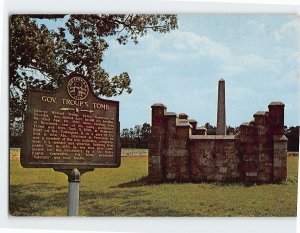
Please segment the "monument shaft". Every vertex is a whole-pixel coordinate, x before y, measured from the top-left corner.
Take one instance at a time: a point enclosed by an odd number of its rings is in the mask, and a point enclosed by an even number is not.
[[[221,79],[218,84],[218,97],[217,116],[217,125],[216,134],[219,135],[226,135],[226,120],[225,101],[225,80]]]

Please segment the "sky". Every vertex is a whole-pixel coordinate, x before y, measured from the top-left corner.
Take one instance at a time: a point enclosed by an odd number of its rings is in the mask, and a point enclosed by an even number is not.
[[[149,33],[140,39],[137,45],[130,43],[126,45],[120,45],[113,40],[109,41],[110,46],[104,55],[103,67],[112,77],[125,71],[130,75],[133,92],[129,94],[125,93],[112,99],[120,101],[120,115],[121,129],[143,124],[144,122],[151,123],[151,106],[155,103],[163,103],[169,112],[185,113],[192,119],[198,120],[198,127],[208,122],[216,126],[217,96],[217,88],[218,82],[222,77],[225,81],[226,95],[226,124],[232,126],[238,126],[244,122],[250,122],[257,111],[268,111],[268,105],[274,101],[280,101],[285,104],[285,126],[299,125],[299,98],[300,26],[297,15],[210,15],[178,15],[178,29],[165,34],[155,33]]]
[[[226,97],[226,124],[235,127],[245,122],[250,122],[257,111],[267,111],[270,103],[274,101],[280,101],[285,104],[285,125],[290,126],[299,125],[299,98],[300,26],[298,15],[271,14],[267,15],[255,14],[240,15],[220,14],[185,15],[181,14],[178,18],[178,28],[168,33],[158,33],[150,32],[145,36],[140,38],[137,46],[132,42],[125,45],[119,45],[114,38],[107,38],[110,47],[104,52],[104,59],[101,65],[111,76],[117,75],[123,72],[128,72],[133,90],[131,94],[124,93],[120,96],[109,98],[120,102],[120,119],[121,129],[130,128],[145,123],[151,123],[151,105],[158,103],[164,104],[169,112],[185,113],[192,119],[198,120],[198,126],[202,126],[208,122],[212,125],[216,125],[217,99],[217,88],[218,82],[222,77],[225,81]],[[63,22],[59,21],[49,27],[55,28]]]

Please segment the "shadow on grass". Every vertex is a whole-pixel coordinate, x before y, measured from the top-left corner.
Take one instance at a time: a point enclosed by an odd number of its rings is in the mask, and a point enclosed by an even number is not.
[[[191,182],[178,182],[172,181],[157,183],[150,183],[145,175],[139,179],[120,184],[116,186],[108,187],[104,187],[99,191],[93,191],[84,189],[80,190],[80,201],[79,214],[85,216],[187,216],[192,214],[183,210],[177,210],[169,206],[161,206],[153,196],[152,189],[142,188],[139,187],[167,184],[174,184],[193,183]],[[65,216],[67,203],[67,186],[58,185],[49,183],[34,183],[23,185],[19,184],[10,186],[9,210],[11,215],[16,216]],[[215,187],[222,186],[245,186],[245,184],[237,183],[221,183],[213,182]],[[208,182],[193,182],[196,184],[208,184]],[[284,183],[277,185],[286,185]],[[251,186],[256,185],[251,183]],[[156,194],[160,195],[158,191]]]
[[[157,204],[155,200],[152,200],[147,191],[134,188],[136,184],[133,184],[132,188],[124,189],[110,188],[106,189],[102,192],[97,191],[81,190],[80,192],[79,211],[79,215],[84,216],[182,216],[182,212],[166,207],[162,208]],[[67,188],[59,185],[43,183],[36,183],[28,185],[10,185],[9,209],[11,216],[66,216],[67,200]]]
[[[251,182],[233,181],[229,182],[229,181],[225,182],[211,181],[205,181],[185,180],[165,180],[157,182],[153,182],[149,181],[148,176],[141,177],[141,178],[124,183],[116,185],[117,186],[112,186],[109,188],[127,188],[136,187],[149,186],[165,184],[189,184],[187,183],[196,184],[211,184],[217,186],[233,186],[250,187],[270,184],[271,185],[287,185],[287,183],[297,183],[297,177],[288,177],[286,181],[271,183],[273,182]]]
[[[225,183],[213,181],[200,181],[180,180],[166,180],[154,182],[149,180],[147,176],[146,176],[141,177],[141,178],[114,186],[109,187],[112,188],[129,188],[133,187],[152,186],[166,184],[186,184],[190,183],[195,184],[214,184],[220,186],[238,185],[243,186],[250,185],[248,186],[255,185],[256,184],[250,184],[252,183],[246,184],[245,184],[237,182],[227,182]]]
[[[52,209],[62,208],[62,207],[66,206],[67,198],[65,187],[58,186],[53,184],[39,183],[35,183],[28,185],[10,185],[9,194],[9,211],[12,216],[43,216],[43,213],[48,211]],[[50,196],[49,193],[54,193]]]
[[[110,217],[108,216],[121,217],[133,217],[156,216],[184,216],[183,211],[178,211],[174,209],[164,206],[163,208],[159,205],[158,205],[156,200],[151,199],[148,192],[141,190],[132,188],[134,189],[121,190],[119,189],[114,189],[114,191],[102,193],[90,192],[82,192],[81,205],[85,216],[97,216],[99,217],[103,216]]]
[[[150,183],[148,180],[148,176],[144,176],[136,180],[130,181],[125,183],[119,184],[115,186],[111,186],[110,188],[122,188],[139,187],[149,185],[155,185],[155,183]]]

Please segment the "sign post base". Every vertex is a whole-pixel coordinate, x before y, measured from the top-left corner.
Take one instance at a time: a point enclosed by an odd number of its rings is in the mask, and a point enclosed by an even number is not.
[[[89,169],[81,170],[81,172],[76,168],[72,169],[53,169],[56,171],[65,173],[68,177],[69,186],[68,187],[67,209],[67,216],[78,216],[79,196],[79,191],[80,175],[84,173],[89,171],[93,171],[95,169]]]

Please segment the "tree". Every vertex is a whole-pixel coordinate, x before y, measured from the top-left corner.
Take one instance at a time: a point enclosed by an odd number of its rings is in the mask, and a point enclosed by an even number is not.
[[[126,127],[125,129],[123,129],[120,135],[120,140],[122,149],[123,148],[129,148],[130,142],[129,131]]]
[[[142,148],[140,147],[141,141],[141,126],[139,125],[135,125],[134,130],[134,137],[133,135],[134,139],[134,147],[137,148]]]
[[[149,30],[154,32],[165,33],[177,28],[177,15],[128,15],[124,14],[112,15],[102,15],[12,15],[10,18],[10,63],[9,68],[10,102],[10,129],[15,134],[19,134],[20,127],[13,127],[16,125],[15,121],[19,121],[23,122],[24,114],[26,107],[26,92],[27,88],[41,89],[46,90],[53,90],[62,83],[62,78],[74,71],[87,77],[91,84],[95,93],[99,96],[105,96],[109,97],[119,95],[124,92],[131,93],[130,80],[128,73],[124,72],[116,76],[112,77],[101,67],[104,52],[109,46],[106,40],[108,38],[115,38],[120,44],[124,45],[130,40],[138,44],[138,38],[146,35]],[[61,19],[65,22],[65,25],[54,30],[49,30],[45,23]]]
[[[235,127],[227,126],[226,129],[226,134],[229,135],[237,135],[239,132],[239,127]]]
[[[216,127],[211,125],[209,124],[211,123],[206,123],[204,127],[207,129],[207,134],[210,135],[216,135]]]
[[[285,129],[285,134],[288,139],[288,151],[299,151],[299,126],[293,127],[295,126],[291,126],[291,127]]]
[[[239,127],[235,127],[227,126],[226,129],[226,134],[229,135],[237,135],[239,132]],[[204,127],[207,129],[207,134],[210,135],[216,135],[216,126],[213,126],[209,124],[211,123],[206,123]]]
[[[123,129],[120,135],[121,147],[124,148],[139,148],[144,149],[148,148],[148,139],[151,133],[151,128],[150,124],[146,123],[145,122],[142,126],[140,125],[135,125],[135,127],[134,128],[126,129],[128,128]]]
[[[147,123],[144,123],[141,128],[141,134],[140,132],[141,137],[140,144],[139,148],[148,148],[148,140],[151,133],[151,125]]]

